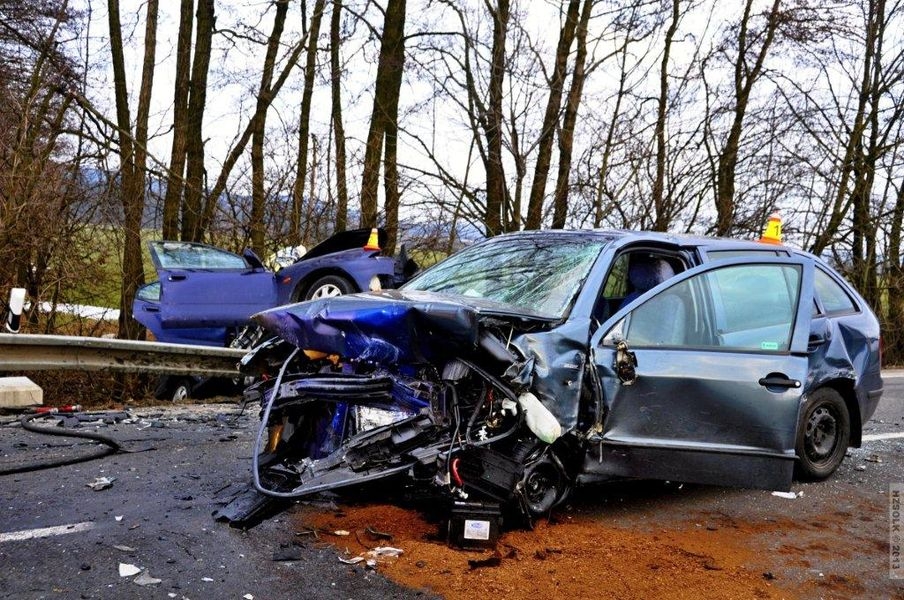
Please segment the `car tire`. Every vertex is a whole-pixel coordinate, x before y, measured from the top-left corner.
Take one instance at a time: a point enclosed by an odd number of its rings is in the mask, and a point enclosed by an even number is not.
[[[812,393],[802,412],[798,428],[796,447],[797,461],[796,469],[798,478],[804,480],[822,480],[827,478],[838,468],[845,456],[850,439],[850,415],[844,400],[836,390],[827,387],[819,389]]]
[[[567,498],[571,487],[567,476],[558,460],[554,459],[551,452],[547,450],[547,446],[536,440],[522,440],[517,444],[512,453],[513,460],[522,463],[525,467],[521,485],[522,505],[532,517],[537,517],[547,514],[556,506],[560,504]]]
[[[159,400],[168,400],[174,402],[178,402],[190,399],[193,385],[191,378],[174,376],[166,376],[160,381],[154,394],[155,398]]]
[[[355,292],[353,284],[347,279],[341,276],[333,275],[326,275],[315,280],[305,291],[304,296],[304,300],[318,299],[338,296]]]

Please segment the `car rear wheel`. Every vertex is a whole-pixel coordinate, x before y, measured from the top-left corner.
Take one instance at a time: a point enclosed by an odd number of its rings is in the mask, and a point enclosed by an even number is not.
[[[842,397],[836,390],[829,388],[820,388],[812,394],[803,411],[798,429],[796,452],[798,458],[797,467],[797,474],[800,479],[819,480],[829,477],[840,465],[845,455],[850,439],[850,418],[848,410]]]
[[[351,282],[344,277],[333,275],[326,275],[314,281],[307,289],[304,295],[305,300],[333,297],[354,292],[354,288]]]

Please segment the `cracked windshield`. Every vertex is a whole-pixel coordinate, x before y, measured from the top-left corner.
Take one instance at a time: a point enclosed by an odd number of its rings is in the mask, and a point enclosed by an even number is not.
[[[438,292],[488,300],[527,311],[542,317],[555,318],[563,317],[605,243],[604,239],[590,244],[586,239],[576,240],[553,238],[540,241],[515,239],[500,243],[477,246],[455,255],[407,284],[404,289]]]

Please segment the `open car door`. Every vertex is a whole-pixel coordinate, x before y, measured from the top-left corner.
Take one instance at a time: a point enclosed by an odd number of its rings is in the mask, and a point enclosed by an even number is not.
[[[160,297],[159,301],[160,319],[163,328],[235,327],[246,323],[251,315],[274,306],[277,302],[274,274],[263,267],[253,254],[248,258],[200,243],[167,241],[149,241],[149,249],[160,280]]]
[[[808,366],[807,346],[813,299],[813,267],[809,262],[794,258],[740,258],[702,265],[662,283],[615,313],[595,334],[590,344],[603,393],[601,444],[587,462],[588,470],[609,475],[780,490],[791,488],[798,417],[806,387]]]

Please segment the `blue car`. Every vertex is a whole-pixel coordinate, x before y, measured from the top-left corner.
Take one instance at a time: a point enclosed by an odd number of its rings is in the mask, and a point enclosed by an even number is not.
[[[272,308],[254,319],[276,337],[243,358],[245,372],[270,374],[245,392],[264,409],[253,471],[257,490],[269,496],[293,498],[393,476],[434,487],[454,500],[509,502],[536,516],[559,504],[574,486],[622,478],[643,478],[788,491],[794,474],[803,479],[825,479],[839,467],[849,446],[860,446],[863,424],[872,416],[882,393],[879,322],[861,296],[822,259],[791,247],[754,242],[623,231],[539,231],[502,235],[473,245],[420,274],[399,289],[322,299]]]
[[[382,255],[380,248],[385,245],[386,233],[382,230],[360,229],[338,233],[310,250],[295,262],[274,272],[266,268],[259,257],[249,249],[240,255],[201,243],[173,241],[151,241],[148,246],[159,280],[140,287],[133,305],[133,316],[161,342],[222,346],[229,345],[254,313],[283,304],[362,291],[396,287],[417,268],[403,256],[396,258]]]

